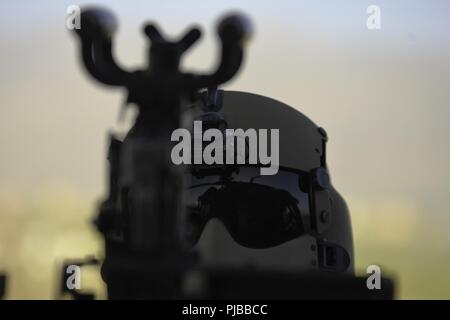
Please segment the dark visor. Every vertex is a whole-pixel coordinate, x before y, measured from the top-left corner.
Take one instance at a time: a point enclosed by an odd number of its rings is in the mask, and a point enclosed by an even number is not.
[[[212,174],[197,173],[191,174],[188,180],[187,205],[186,238],[191,245],[195,245],[209,220],[214,218],[218,219],[223,223],[234,240],[241,245],[250,248],[266,248],[275,246],[300,236],[305,233],[305,225],[309,224],[309,201],[308,192],[302,191],[301,184],[306,185],[307,174],[299,172],[286,171],[281,169],[276,175],[260,175],[260,167],[241,166],[232,172],[220,174],[211,170]]]

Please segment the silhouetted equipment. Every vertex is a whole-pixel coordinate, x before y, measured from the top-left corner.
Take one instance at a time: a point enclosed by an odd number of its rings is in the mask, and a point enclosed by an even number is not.
[[[105,85],[125,87],[128,93],[127,101],[137,104],[139,112],[134,125],[123,141],[111,136],[109,151],[109,196],[102,204],[95,223],[105,238],[105,258],[102,265],[102,276],[107,285],[109,299],[225,298],[392,298],[392,284],[385,280],[383,290],[368,292],[364,278],[353,277],[353,245],[349,213],[344,200],[331,185],[326,162],[326,133],[298,111],[272,99],[252,94],[217,90],[217,86],[229,80],[237,73],[243,60],[245,40],[250,37],[250,23],[244,16],[235,14],[225,17],[218,25],[217,32],[221,42],[221,58],[215,72],[205,76],[180,72],[179,65],[183,53],[191,47],[200,36],[199,29],[193,28],[177,41],[168,41],[154,24],[148,24],[143,31],[151,42],[148,53],[149,63],[143,70],[127,71],[118,66],[112,55],[113,36],[118,26],[113,15],[106,10],[93,8],[81,11],[81,29],[76,31],[81,41],[81,54],[83,63],[90,75]],[[223,129],[228,128],[280,129],[280,170],[275,176],[260,176],[258,168],[250,166],[232,165],[207,166],[203,165],[175,166],[170,159],[172,131],[181,127],[190,129],[194,119],[202,120],[206,127]]]
[[[7,278],[5,274],[0,274],[0,299],[3,299],[6,291]]]
[[[200,36],[199,29],[192,29],[177,41],[167,41],[154,24],[145,25],[144,32],[151,42],[147,67],[142,70],[130,72],[119,67],[112,56],[113,35],[117,27],[114,16],[104,9],[88,9],[81,12],[81,29],[76,31],[81,41],[81,54],[85,67],[94,78],[106,85],[126,87],[128,94],[128,102],[137,103],[139,114],[134,125],[123,142],[112,139],[110,151],[110,196],[102,205],[97,223],[104,235],[106,244],[102,275],[107,284],[110,298],[124,297],[123,292],[129,292],[130,296],[145,298],[169,298],[177,295],[182,275],[193,260],[181,241],[181,220],[183,213],[183,201],[184,179],[183,168],[173,165],[170,159],[171,133],[181,125],[181,109],[183,101],[193,100],[199,89],[216,86],[227,81],[233,77],[241,65],[245,40],[250,36],[250,23],[245,17],[238,15],[227,16],[218,25],[217,32],[221,41],[221,59],[215,72],[205,75],[179,72],[180,59],[184,52],[191,47]]]

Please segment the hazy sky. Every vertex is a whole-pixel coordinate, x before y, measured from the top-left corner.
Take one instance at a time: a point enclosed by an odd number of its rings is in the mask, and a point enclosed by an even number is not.
[[[446,201],[450,195],[449,144],[450,128],[447,123],[450,116],[450,1],[148,1],[1,1],[0,10],[0,201],[14,201],[0,213],[11,218],[20,203],[28,203],[42,197],[63,199],[68,194],[74,195],[71,199],[85,199],[87,205],[83,217],[89,216],[103,190],[107,131],[117,126],[118,110],[124,98],[123,91],[100,87],[88,78],[78,63],[76,39],[65,29],[66,8],[71,4],[102,3],[116,13],[120,23],[115,52],[122,65],[131,68],[143,64],[147,42],[140,29],[145,20],[155,20],[169,36],[179,37],[188,25],[195,23],[203,27],[203,39],[189,53],[183,63],[184,68],[204,71],[213,68],[218,51],[214,27],[218,17],[228,10],[238,9],[249,15],[255,26],[255,34],[249,46],[245,64],[239,76],[223,88],[252,92],[272,97],[295,107],[327,130],[330,137],[328,148],[329,162],[334,184],[348,200],[354,220],[363,227],[365,220],[389,229],[388,233],[399,233],[402,242],[402,234],[411,237],[431,229],[423,226],[412,233],[410,225],[420,217],[433,216],[433,228],[448,221],[449,210]],[[366,9],[371,3],[381,7],[382,30],[371,31],[366,28]],[[363,236],[360,229],[355,231],[358,239]]]
[[[328,130],[330,135],[330,162],[336,184],[352,194],[377,195],[396,193],[422,198],[443,197],[448,192],[449,182],[447,135],[448,101],[450,35],[450,3],[443,1],[399,1],[377,2],[382,11],[382,30],[370,31],[365,27],[367,5],[374,1],[277,1],[276,5],[261,1],[235,2],[225,1],[206,6],[204,1],[192,1],[189,6],[183,1],[133,1],[131,5],[122,1],[107,1],[118,16],[121,26],[116,43],[116,54],[122,65],[136,67],[143,63],[146,43],[139,27],[148,19],[155,19],[169,35],[179,36],[185,27],[195,22],[204,27],[204,40],[189,53],[183,65],[200,70],[210,69],[214,64],[217,49],[213,27],[218,16],[228,9],[238,9],[248,14],[255,24],[255,35],[249,48],[245,66],[238,78],[224,87],[258,93],[273,97],[296,107]],[[0,170],[1,179],[28,185],[52,178],[67,179],[80,186],[98,188],[102,173],[105,130],[114,125],[123,96],[119,90],[109,90],[95,85],[78,66],[76,41],[64,27],[65,9],[74,1],[20,1],[1,4],[0,97],[1,101],[0,140],[3,155]]]

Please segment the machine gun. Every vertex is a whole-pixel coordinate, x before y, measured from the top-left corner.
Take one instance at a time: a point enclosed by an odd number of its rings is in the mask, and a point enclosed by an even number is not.
[[[128,93],[127,102],[137,104],[139,111],[136,122],[123,141],[112,137],[109,152],[110,171],[109,196],[102,204],[96,223],[105,238],[105,259],[102,266],[102,276],[107,284],[109,298],[172,298],[178,296],[183,275],[193,260],[192,254],[187,251],[180,239],[183,210],[184,176],[182,167],[174,166],[170,160],[170,134],[181,125],[181,107],[193,100],[200,89],[217,86],[231,79],[239,69],[243,58],[245,41],[250,35],[250,22],[242,15],[228,15],[219,24],[217,30],[221,43],[221,59],[215,72],[206,75],[180,72],[179,65],[181,57],[200,37],[199,29],[193,28],[177,41],[168,41],[154,24],[147,24],[143,31],[151,42],[148,54],[148,65],[143,70],[127,71],[118,66],[112,54],[114,32],[117,28],[117,22],[111,13],[103,9],[94,8],[81,11],[81,29],[75,30],[81,42],[81,55],[83,63],[89,74],[101,83],[110,86],[125,87]]]

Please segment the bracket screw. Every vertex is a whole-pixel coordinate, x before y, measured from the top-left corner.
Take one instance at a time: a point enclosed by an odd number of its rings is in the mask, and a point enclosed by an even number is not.
[[[318,130],[320,134],[324,139],[326,141],[328,140],[328,136],[326,131],[323,127],[319,127]]]
[[[320,217],[321,221],[324,223],[328,223],[330,219],[330,212],[326,210],[325,210],[321,212]]]
[[[313,184],[321,189],[328,189],[330,185],[330,178],[328,173],[326,169],[322,167],[320,167],[316,169],[313,174]]]

